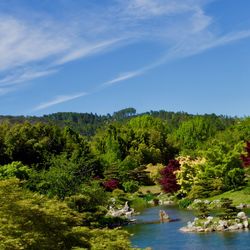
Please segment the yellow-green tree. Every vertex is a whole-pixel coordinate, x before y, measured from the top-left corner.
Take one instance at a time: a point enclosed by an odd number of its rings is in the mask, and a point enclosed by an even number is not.
[[[103,246],[107,249],[117,249],[124,250],[131,249],[128,233],[120,230],[96,229],[93,230],[82,226],[84,219],[84,214],[79,213],[69,208],[66,203],[53,199],[49,199],[44,196],[25,190],[21,187],[22,185],[18,179],[10,179],[0,181],[0,249],[6,250],[9,249],[26,249],[30,250],[41,249],[47,250],[56,249],[60,250],[77,249],[104,249],[100,247]]]

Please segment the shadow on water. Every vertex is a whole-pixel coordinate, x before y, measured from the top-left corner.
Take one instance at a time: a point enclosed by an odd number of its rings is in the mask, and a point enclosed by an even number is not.
[[[142,212],[140,215],[136,216],[136,223],[127,226],[126,228],[128,232],[132,234],[131,239],[133,246],[143,248],[150,247],[154,250],[183,250],[181,249],[190,250],[211,250],[215,249],[226,250],[233,250],[250,249],[250,233],[247,231],[235,232],[191,233],[182,233],[179,229],[187,224],[188,221],[192,221],[195,217],[192,211],[185,210],[174,207],[167,207],[162,206],[158,207],[149,208]],[[164,209],[172,219],[172,222],[160,223],[159,218],[159,210]]]

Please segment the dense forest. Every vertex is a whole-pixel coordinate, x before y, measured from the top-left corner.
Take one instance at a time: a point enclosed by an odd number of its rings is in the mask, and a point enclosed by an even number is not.
[[[152,111],[138,115],[134,108],[127,108],[111,114],[103,115],[80,113],[57,113],[40,117],[0,116],[0,249],[130,249],[129,234],[119,228],[114,229],[115,225],[120,225],[122,218],[113,218],[107,215],[108,208],[115,202],[118,207],[128,201],[133,207],[149,198],[137,192],[141,186],[160,185],[163,192],[169,193],[179,199],[192,201],[197,198],[204,198],[220,194],[230,190],[237,190],[248,186],[250,156],[250,117],[243,118],[220,116],[213,114],[193,115],[182,112]],[[149,167],[156,172],[153,177],[148,171]]]

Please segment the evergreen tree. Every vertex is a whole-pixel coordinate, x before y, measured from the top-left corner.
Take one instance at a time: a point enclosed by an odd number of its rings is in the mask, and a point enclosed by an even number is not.
[[[233,201],[231,199],[227,198],[222,198],[221,201],[221,207],[222,211],[220,215],[219,216],[223,219],[232,219],[236,218],[238,211],[239,213],[239,208],[238,210],[235,206],[234,207],[232,203]]]

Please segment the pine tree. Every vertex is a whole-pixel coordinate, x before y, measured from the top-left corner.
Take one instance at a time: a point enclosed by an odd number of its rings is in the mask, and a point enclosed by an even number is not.
[[[238,215],[236,214],[240,211],[234,206],[233,206],[232,202],[233,202],[231,199],[227,198],[222,198],[221,201],[221,207],[222,211],[220,215],[219,216],[220,218],[225,219],[233,219]]]

